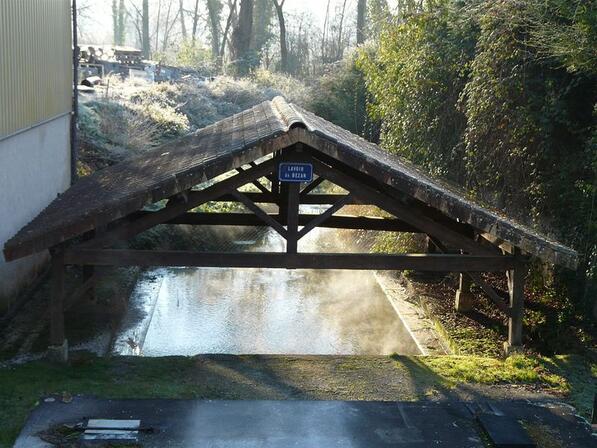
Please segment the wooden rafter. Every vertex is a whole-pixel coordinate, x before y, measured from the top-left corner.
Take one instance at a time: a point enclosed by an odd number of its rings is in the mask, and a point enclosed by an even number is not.
[[[368,203],[372,203],[377,206],[407,223],[419,229],[421,233],[425,233],[456,247],[461,248],[472,254],[483,255],[492,255],[493,252],[481,246],[471,239],[439,223],[424,215],[401,204],[397,201],[381,192],[330,167],[313,157],[312,161],[316,172],[334,183],[352,192],[355,197]]]
[[[113,243],[119,240],[126,240],[154,226],[164,223],[189,210],[231,192],[253,180],[269,173],[274,169],[275,165],[274,159],[270,159],[254,168],[252,168],[215,184],[202,190],[198,191],[191,190],[188,194],[188,202],[180,202],[164,208],[153,214],[143,216],[130,222],[125,223],[99,237],[90,240],[82,244],[82,246],[89,247],[104,247]]]

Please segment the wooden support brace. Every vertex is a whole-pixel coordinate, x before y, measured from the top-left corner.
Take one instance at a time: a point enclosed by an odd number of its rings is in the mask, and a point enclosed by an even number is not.
[[[318,177],[301,190],[300,194],[301,200],[322,183],[325,179],[322,177]]]
[[[510,310],[508,306],[495,290],[483,280],[478,272],[460,272],[459,287],[456,294],[455,303],[456,310],[462,312],[469,311],[473,308],[474,304],[470,288],[469,279],[479,286],[498,308],[501,311],[508,317],[510,314]],[[440,252],[444,253],[448,253],[447,249],[442,243],[432,236],[427,237]],[[464,274],[468,279],[463,278]]]
[[[77,303],[84,295],[93,290],[97,280],[97,276],[95,275],[86,279],[85,276],[83,283],[77,287],[64,303],[64,310],[66,311]],[[93,268],[93,266],[84,266],[89,268]]]
[[[256,187],[263,193],[264,193],[268,194],[272,192],[266,188],[258,179],[254,179],[251,183]],[[241,167],[239,167],[238,169],[237,167],[237,172],[242,173],[246,172],[246,170]],[[254,164],[251,164],[252,167],[256,167],[258,165]]]
[[[305,236],[309,232],[318,226],[331,217],[334,213],[338,211],[347,204],[351,198],[350,193],[343,198],[324,212],[314,218],[301,229],[298,233],[297,238],[299,239]]]
[[[95,277],[95,266],[84,265],[83,268],[83,282],[86,283]],[[89,288],[84,291],[89,293],[89,298],[93,303],[96,299],[95,295],[95,291],[94,282],[90,282]]]
[[[260,219],[269,226],[279,233],[282,237],[287,238],[287,232],[282,225],[258,206],[242,193],[235,190],[232,194],[238,201],[242,203]]]

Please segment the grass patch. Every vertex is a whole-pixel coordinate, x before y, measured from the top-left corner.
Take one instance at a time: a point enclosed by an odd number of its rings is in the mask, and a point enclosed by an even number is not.
[[[593,395],[595,390],[597,366],[579,355],[559,355],[552,357],[521,355],[512,356],[503,360],[495,358],[474,356],[453,356],[421,357],[421,362],[442,379],[450,386],[454,386],[459,383],[536,385],[550,392],[562,394],[573,404],[582,415],[588,416],[592,408]]]
[[[123,360],[116,362],[107,359],[94,358],[69,366],[55,365],[43,362],[34,362],[19,366],[0,369],[0,441],[0,447],[11,447],[28,413],[36,404],[39,398],[51,394],[82,394],[113,398],[192,398],[205,396],[206,391],[201,384],[190,383],[181,378],[181,373],[189,370],[193,363],[192,358],[174,358],[166,360],[157,358],[140,358],[133,361]]]
[[[567,391],[567,383],[565,378],[553,372],[547,367],[544,358],[529,357],[522,355],[514,355],[504,360],[493,358],[473,356],[447,356],[423,358],[424,363],[433,371],[447,380],[455,384],[461,382],[484,384],[540,384],[559,391]]]

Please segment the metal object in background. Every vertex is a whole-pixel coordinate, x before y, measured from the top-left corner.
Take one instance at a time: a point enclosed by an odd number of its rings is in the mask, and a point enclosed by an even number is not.
[[[71,21],[70,0],[1,0],[0,5],[0,16],[2,20],[0,27],[0,111],[0,140],[23,129],[30,128],[71,111],[72,88],[71,53]]]

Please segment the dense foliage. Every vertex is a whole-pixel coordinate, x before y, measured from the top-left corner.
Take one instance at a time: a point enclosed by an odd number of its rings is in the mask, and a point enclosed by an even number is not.
[[[583,321],[590,321],[595,302],[597,273],[597,214],[595,210],[597,159],[597,44],[597,5],[595,1],[534,0],[526,1],[443,0],[425,2],[422,8],[404,12],[382,31],[377,54],[363,56],[361,63],[373,101],[370,112],[383,122],[381,140],[386,149],[396,152],[421,165],[434,174],[440,174],[463,186],[477,198],[572,246],[579,251],[581,262],[577,273],[535,269],[533,273],[533,294],[547,311],[529,314],[531,333],[556,343],[561,333]]]

